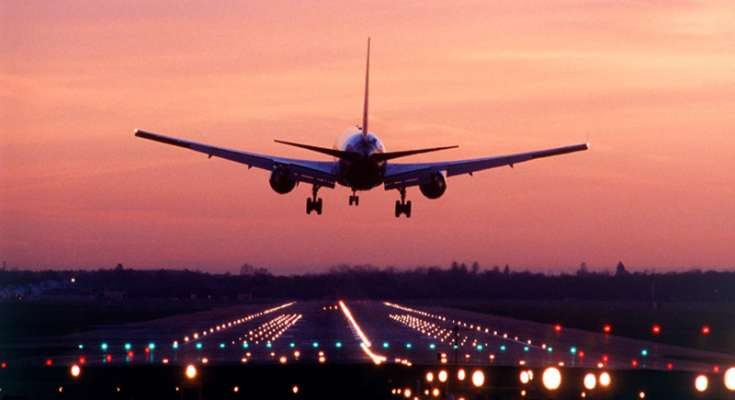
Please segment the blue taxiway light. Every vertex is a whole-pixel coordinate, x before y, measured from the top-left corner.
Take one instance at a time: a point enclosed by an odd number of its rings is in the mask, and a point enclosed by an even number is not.
[[[84,349],[84,345],[82,344],[80,344],[77,346],[79,350],[83,350]]]
[[[107,351],[109,346],[108,345],[106,342],[102,342],[100,346],[101,350],[106,351]]]
[[[382,347],[386,349],[390,347],[389,343],[387,342],[383,342]]]
[[[430,349],[433,350],[436,348],[436,344],[432,343],[429,346]]]
[[[648,354],[648,350],[646,349],[642,349],[641,352],[641,356],[646,357]]]
[[[483,345],[479,344],[476,347],[477,351],[482,351],[483,349]]]
[[[335,347],[340,348],[342,347],[342,343],[339,341],[338,340],[335,344]]]
[[[500,347],[500,351],[504,352],[505,350],[506,352],[506,345],[501,345]]]
[[[319,347],[319,343],[316,341],[315,340],[312,344],[313,349],[314,348],[318,348]]]
[[[553,352],[553,349],[550,345],[548,348],[547,346],[547,350],[549,353]]]
[[[290,342],[289,345],[290,348],[295,348],[295,346],[296,346],[294,342]]]
[[[154,342],[150,342],[148,345],[148,349],[150,350],[154,350],[156,346]]]
[[[268,342],[267,341],[266,346],[268,349],[272,348],[272,343],[270,342]]]
[[[178,342],[173,342],[172,347],[175,350],[179,348],[179,346]]]
[[[576,354],[577,352],[577,348],[573,346],[569,348],[571,349],[569,350],[571,354]]]
[[[201,350],[203,347],[203,346],[201,342],[197,342],[195,346],[197,350]]]
[[[219,346],[220,349],[224,349],[225,347],[225,343],[220,343]]]
[[[131,349],[132,347],[131,343],[126,342],[125,344],[124,342],[124,346],[123,346],[126,351],[132,350]]]
[[[248,341],[247,343],[246,341],[242,343],[242,347],[243,349],[247,349],[249,346]]]
[[[411,349],[412,348],[412,344],[409,342],[410,343],[406,343],[405,346],[407,349]]]
[[[524,349],[523,347],[524,352],[529,352],[530,349],[529,346],[524,346]]]

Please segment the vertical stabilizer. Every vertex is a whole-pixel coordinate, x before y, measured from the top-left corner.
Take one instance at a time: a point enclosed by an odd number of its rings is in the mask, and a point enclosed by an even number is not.
[[[370,39],[368,36],[367,47],[367,51],[366,72],[365,79],[364,102],[363,110],[362,129],[363,135],[367,135],[368,131],[368,114],[369,92],[369,80],[370,58]]]

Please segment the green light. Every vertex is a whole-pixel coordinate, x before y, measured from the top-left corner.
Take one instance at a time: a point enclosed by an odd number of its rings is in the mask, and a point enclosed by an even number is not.
[[[108,344],[106,342],[102,342],[100,346],[101,350],[106,351],[108,350]]]
[[[130,343],[126,342],[124,345],[124,349],[127,351],[131,350],[132,346]]]
[[[530,350],[528,346],[524,346],[523,350],[525,351],[523,352],[529,352],[529,350]]]
[[[648,350],[646,349],[642,349],[641,352],[641,356],[646,357],[648,354]]]
[[[382,346],[386,349],[390,347],[388,346],[390,346],[388,342],[383,342]]]
[[[248,342],[246,341],[245,340],[242,344],[242,348],[245,349],[247,349],[249,346]]]
[[[220,349],[224,349],[225,347],[225,343],[220,343],[219,346]]]
[[[411,349],[412,348],[412,344],[409,342],[405,344],[405,346],[407,349]]]
[[[431,343],[429,346],[430,349],[433,350],[437,347],[436,346],[434,343]]]
[[[569,350],[571,354],[576,354],[577,352],[577,348],[573,346],[569,348],[571,349]]]
[[[477,351],[482,351],[483,349],[483,345],[479,344],[476,347]]]
[[[83,350],[84,349],[84,345],[83,344],[79,344],[78,347],[79,350]]]
[[[318,348],[319,347],[319,343],[316,341],[315,340],[312,344],[313,349],[314,348]]]
[[[294,342],[290,342],[289,345],[290,348],[295,348],[295,346],[296,346]]]
[[[155,350],[155,348],[156,346],[154,342],[150,342],[148,345],[149,350]]]
[[[547,346],[547,350],[549,353],[553,352],[553,349],[550,345],[548,348]]]
[[[456,349],[455,350],[459,348],[460,347],[456,344],[455,343],[452,347],[454,348],[452,349]]]
[[[342,343],[339,341],[338,340],[335,344],[336,347],[338,348],[342,348]]]
[[[197,350],[201,350],[203,347],[203,346],[201,342],[197,342],[195,346]]]
[[[179,346],[178,342],[173,342],[172,347],[174,349],[178,349],[179,347]]]
[[[266,346],[268,349],[272,348],[272,346],[271,342],[268,342],[267,341]]]
[[[506,350],[506,345],[501,345],[500,347],[500,351],[505,352]]]

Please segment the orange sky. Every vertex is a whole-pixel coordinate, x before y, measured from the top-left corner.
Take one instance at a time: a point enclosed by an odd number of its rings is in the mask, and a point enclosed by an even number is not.
[[[611,268],[620,258],[633,268],[730,267],[735,264],[735,5],[730,1],[630,1],[324,2],[68,1],[9,1],[0,5],[0,259],[19,267],[109,267],[120,261],[130,267],[183,267],[232,272],[245,262],[287,273],[344,263],[408,266],[449,263],[454,260],[545,270],[573,269],[584,260],[594,269]],[[373,36],[371,127],[391,149],[459,144],[460,149],[413,158],[431,160],[484,156],[576,143],[591,138],[592,151],[450,179],[447,194],[431,201],[410,189],[414,217],[397,221],[392,212],[397,193],[377,189],[363,194],[358,209],[347,207],[348,189],[323,190],[325,215],[304,215],[307,185],[283,197],[269,189],[266,172],[132,137],[133,128],[143,128],[219,145],[293,157],[322,157],[271,142],[275,138],[330,146],[340,133],[360,120],[365,39]]]

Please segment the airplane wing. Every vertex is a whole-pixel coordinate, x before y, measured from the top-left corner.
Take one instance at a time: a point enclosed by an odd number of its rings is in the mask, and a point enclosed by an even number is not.
[[[318,186],[333,188],[337,179],[334,170],[335,163],[330,161],[320,161],[302,160],[270,156],[222,148],[140,130],[135,130],[135,136],[207,154],[210,158],[214,156],[247,165],[249,169],[253,167],[271,171],[280,166],[288,167],[294,179],[301,182],[320,185]]]
[[[560,155],[589,149],[588,143],[573,145],[543,150],[499,156],[443,162],[388,164],[385,175],[384,184],[386,190],[418,185],[427,181],[435,172],[443,173],[448,177],[464,174],[472,174],[477,171],[504,166],[511,166],[515,164],[539,158]]]

